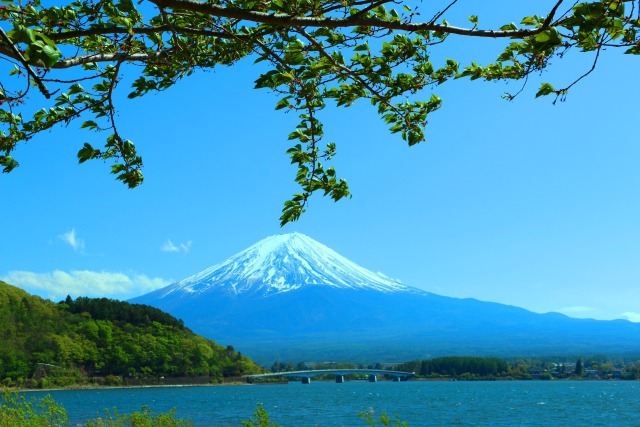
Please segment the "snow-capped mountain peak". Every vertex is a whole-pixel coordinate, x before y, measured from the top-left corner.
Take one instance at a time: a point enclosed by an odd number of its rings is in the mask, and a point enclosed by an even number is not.
[[[194,294],[202,293],[215,288],[224,288],[228,291],[237,294],[248,292],[258,292],[267,294],[286,292],[308,286],[327,286],[350,289],[369,289],[384,292],[410,291],[414,290],[381,274],[372,272],[350,261],[329,248],[303,234],[293,233],[270,236],[224,261],[164,289],[163,297],[175,292],[184,292]]]

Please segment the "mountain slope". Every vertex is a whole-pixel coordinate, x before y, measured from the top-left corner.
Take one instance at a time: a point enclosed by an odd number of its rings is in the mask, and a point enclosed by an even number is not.
[[[184,320],[189,327],[220,342],[233,342],[235,346],[259,362],[268,363],[277,360],[345,360],[372,362],[457,354],[476,355],[545,355],[555,353],[613,353],[640,352],[640,325],[625,321],[609,322],[571,318],[556,313],[536,314],[520,308],[475,300],[444,297],[404,285],[358,266],[326,247],[302,234],[269,237],[223,262],[168,287],[137,298],[131,301],[159,307]]]
[[[78,298],[74,301],[68,297],[65,302],[56,303],[30,295],[22,290],[0,281],[0,379],[9,378],[8,383],[18,386],[23,386],[22,379],[31,378],[43,362],[54,370],[50,373],[47,386],[61,386],[73,384],[88,376],[168,376],[209,375],[218,379],[257,371],[258,367],[250,360],[234,351],[231,347],[224,347],[195,334],[184,326],[181,321],[155,308],[106,299]],[[25,383],[26,386],[46,386],[42,382],[38,384]]]

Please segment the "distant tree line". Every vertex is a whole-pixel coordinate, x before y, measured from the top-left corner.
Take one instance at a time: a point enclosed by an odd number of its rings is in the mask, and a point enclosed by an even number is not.
[[[418,360],[396,365],[395,369],[411,372],[415,372],[418,377],[432,378],[444,377],[460,379],[540,379],[544,380],[559,379],[616,379],[635,380],[640,379],[640,360],[632,357],[622,358],[613,358],[602,355],[598,355],[585,358],[560,357],[532,358],[522,358],[505,360],[491,357],[468,357],[458,356],[440,357],[428,360]]]
[[[185,329],[184,322],[161,310],[147,305],[135,304],[104,298],[98,298],[78,297],[75,301],[68,295],[64,302],[57,304],[60,308],[65,309],[72,313],[77,314],[88,313],[95,320],[108,320],[114,322],[122,322],[131,324],[137,326],[149,325],[155,322],[180,329]]]
[[[562,379],[611,379],[634,380],[640,379],[640,358],[629,357],[623,358],[615,358],[602,355],[595,355],[587,358],[569,356],[559,357],[544,357],[503,359],[492,357],[447,356],[424,360],[416,360],[398,364],[365,364],[344,363],[276,362],[270,367],[271,372],[280,372],[313,369],[385,369],[415,372],[417,378],[446,378],[467,380],[488,379],[515,379],[524,380],[537,379],[541,380]]]
[[[213,381],[261,371],[257,365],[230,346],[223,346],[195,334],[185,327],[181,321],[154,308],[106,299],[79,298],[74,301],[70,297],[57,304],[32,295],[0,281],[0,383],[7,386],[23,386],[40,387],[69,385],[97,377],[105,378],[108,384],[118,384],[122,378],[207,376]]]
[[[465,374],[475,375],[480,377],[497,376],[506,375],[509,371],[509,366],[506,361],[498,358],[494,358],[454,356],[447,356],[426,360],[420,360],[404,363],[396,366],[397,370],[413,372],[420,376],[431,376],[435,375],[456,377]]]

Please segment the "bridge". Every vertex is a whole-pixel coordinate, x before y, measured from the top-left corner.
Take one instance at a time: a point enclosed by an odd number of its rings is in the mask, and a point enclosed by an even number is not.
[[[416,374],[413,372],[408,372],[372,369],[324,369],[320,370],[312,370],[294,371],[248,375],[244,376],[248,381],[258,379],[284,377],[289,378],[300,379],[303,384],[311,384],[311,377],[322,375],[336,375],[336,383],[344,383],[346,375],[357,374],[368,376],[369,382],[377,382],[377,376],[389,376],[393,377],[393,381],[398,382],[410,378]]]

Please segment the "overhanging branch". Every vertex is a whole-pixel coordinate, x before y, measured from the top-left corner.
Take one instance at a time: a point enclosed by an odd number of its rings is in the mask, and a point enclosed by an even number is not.
[[[144,53],[128,54],[124,53],[108,54],[97,54],[87,55],[60,60],[50,68],[57,69],[62,69],[71,68],[79,65],[97,62],[139,61],[140,62],[146,62],[152,60],[166,58],[170,56],[173,50],[174,49],[167,49],[149,53]],[[21,55],[18,50],[17,53],[5,46],[0,46],[0,54],[4,55],[11,58],[19,60]]]
[[[538,34],[550,28],[552,19],[547,19],[542,27],[532,29],[510,30],[484,30],[464,28],[433,23],[416,23],[387,20],[357,16],[348,18],[296,16],[284,14],[276,14],[253,11],[239,8],[225,7],[210,3],[203,3],[193,0],[149,0],[161,8],[170,8],[174,10],[186,10],[217,17],[230,18],[281,27],[322,27],[326,28],[371,27],[412,32],[421,31],[436,31],[448,34],[453,34],[476,37],[497,38],[526,37]],[[554,12],[562,2],[561,1],[554,8]]]
[[[164,25],[162,26],[137,28],[130,29],[118,27],[108,28],[91,28],[84,30],[69,31],[63,32],[46,34],[52,41],[62,41],[70,39],[98,35],[125,34],[154,34],[168,32],[174,30],[181,34],[199,35],[204,36],[218,38],[230,38],[229,35],[223,32],[198,29],[175,26]]]
[[[112,62],[135,61],[147,62],[151,60],[165,58],[169,56],[174,49],[167,49],[149,53],[143,53],[129,54],[125,53],[107,54],[101,54],[87,55],[58,61],[52,68],[59,68],[57,69],[70,68],[79,65],[95,62]]]

